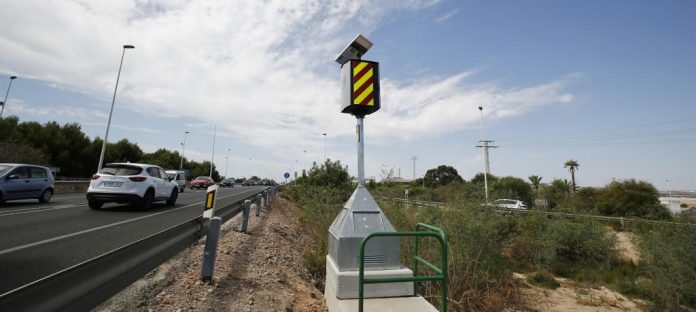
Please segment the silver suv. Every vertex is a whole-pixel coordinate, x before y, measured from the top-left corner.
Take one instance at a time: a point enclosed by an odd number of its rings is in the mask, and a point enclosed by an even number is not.
[[[131,204],[144,209],[150,209],[154,201],[166,201],[167,206],[173,206],[176,202],[178,195],[178,186],[161,167],[149,164],[125,163],[111,163],[106,165],[97,173],[93,175],[86,195],[89,207],[93,209],[100,209],[104,203],[110,202]]]
[[[48,168],[40,166],[24,164],[0,163],[0,204],[7,200],[30,199],[38,199],[39,202],[44,203],[49,202],[54,192],[54,179],[52,173]]]

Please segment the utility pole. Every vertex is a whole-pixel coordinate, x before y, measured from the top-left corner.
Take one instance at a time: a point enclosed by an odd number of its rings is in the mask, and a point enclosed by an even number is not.
[[[487,177],[490,173],[489,153],[488,148],[498,148],[498,146],[493,146],[488,144],[495,141],[489,140],[485,140],[484,130],[483,123],[483,107],[479,105],[478,109],[480,110],[481,122],[481,139],[480,141],[482,145],[478,145],[475,147],[483,149],[484,161],[484,183],[486,203],[488,203],[489,198],[488,193],[489,195],[488,188]]]

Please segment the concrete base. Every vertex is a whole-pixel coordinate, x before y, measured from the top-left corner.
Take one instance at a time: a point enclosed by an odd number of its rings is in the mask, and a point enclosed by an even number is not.
[[[410,297],[378,298],[364,299],[364,311],[395,312],[435,312],[439,311],[421,296],[414,296]],[[353,312],[358,311],[359,299],[346,299],[342,300],[337,298],[335,289],[327,282],[324,295],[329,312]]]
[[[328,254],[326,257],[326,272],[327,272],[325,293],[329,286],[334,290],[335,294],[333,296],[339,299],[353,299],[358,298],[358,281],[359,271],[347,271],[339,272],[336,264]],[[364,290],[365,298],[394,297],[407,296],[413,296],[414,292],[414,282],[398,283],[366,284]],[[400,268],[402,269],[378,270],[365,271],[365,277],[371,278],[380,277],[386,278],[389,277],[413,277],[413,272],[407,268]]]

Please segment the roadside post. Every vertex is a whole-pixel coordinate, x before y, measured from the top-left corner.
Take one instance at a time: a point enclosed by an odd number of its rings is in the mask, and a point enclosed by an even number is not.
[[[222,220],[220,217],[213,217],[216,204],[216,195],[218,188],[217,184],[212,186],[208,187],[204,207],[203,218],[209,220],[208,231],[204,248],[201,276],[204,282],[211,282],[213,274],[220,231]]]
[[[249,216],[250,211],[251,201],[249,200],[245,200],[244,202],[242,218],[242,222],[240,225],[240,232],[245,233],[247,233],[247,229]]]
[[[220,230],[222,221],[221,217],[215,217],[210,220],[209,225],[209,232],[206,238],[203,257],[202,272],[202,281],[207,282],[213,281],[212,280],[214,269]]]
[[[290,173],[286,172],[284,174],[285,182],[287,185],[287,180],[290,176]]]
[[[256,209],[255,216],[260,216],[260,212],[262,203],[262,196],[261,194],[257,194],[256,199]]]

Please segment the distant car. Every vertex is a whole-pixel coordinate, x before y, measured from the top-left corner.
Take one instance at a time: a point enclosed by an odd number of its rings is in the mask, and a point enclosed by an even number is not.
[[[219,186],[224,187],[234,187],[235,180],[233,179],[223,179],[219,184]]]
[[[179,193],[177,184],[169,178],[165,170],[158,166],[149,164],[125,163],[111,163],[106,165],[97,173],[93,175],[86,194],[89,208],[100,209],[104,203],[112,202],[121,203],[127,203],[145,209],[150,209],[154,201],[166,201],[167,206],[173,206],[176,202]]]
[[[242,182],[242,186],[253,186],[254,184],[255,183],[251,180],[245,180]]]
[[[489,207],[490,206],[498,208],[513,209],[527,209],[526,205],[521,201],[520,200],[508,199],[499,199],[489,203]]]
[[[190,182],[190,188],[193,189],[205,189],[210,186],[214,185],[215,183],[211,177],[207,176],[200,176]]]
[[[52,173],[48,168],[40,166],[25,164],[2,163],[0,166],[0,204],[7,200],[32,199],[38,199],[39,202],[44,203],[49,202],[54,192],[54,179]]]
[[[186,174],[184,171],[174,170],[168,170],[164,171],[166,172],[170,179],[176,183],[177,183],[179,190],[179,192],[184,192],[186,185]]]

